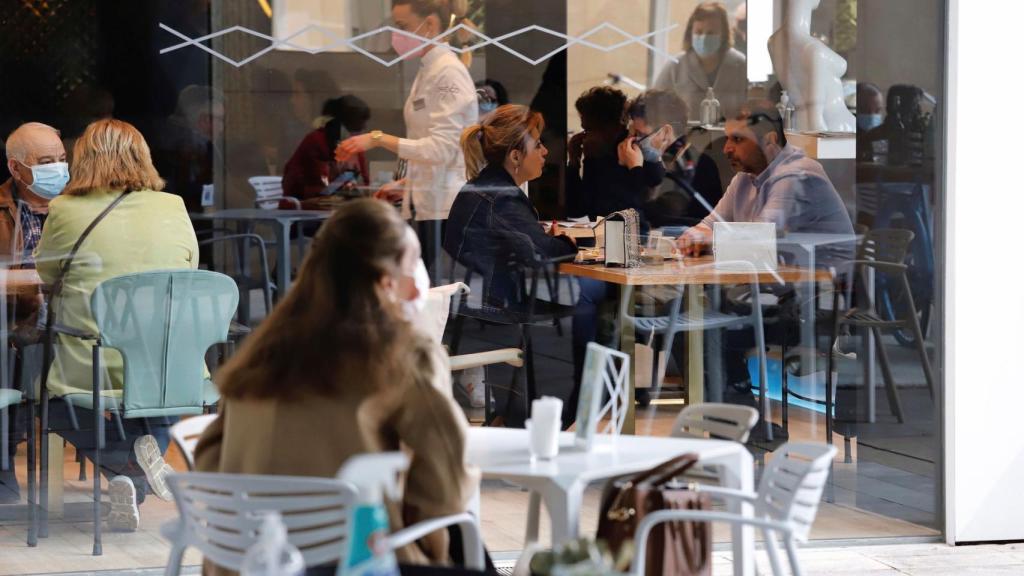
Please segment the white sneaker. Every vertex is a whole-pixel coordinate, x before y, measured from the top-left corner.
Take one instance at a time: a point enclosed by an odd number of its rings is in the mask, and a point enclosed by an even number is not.
[[[136,489],[131,479],[120,474],[110,480],[108,486],[108,497],[111,505],[107,520],[109,528],[114,531],[134,532],[138,529],[140,521],[140,515],[136,499]]]
[[[156,439],[151,435],[145,435],[135,439],[134,450],[137,461],[145,474],[150,488],[156,496],[166,501],[171,501],[173,497],[165,477],[175,471],[164,460]]]

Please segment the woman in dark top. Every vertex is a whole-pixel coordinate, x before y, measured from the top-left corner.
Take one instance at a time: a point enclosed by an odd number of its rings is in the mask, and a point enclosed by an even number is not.
[[[346,172],[352,173],[348,185],[369,184],[369,172],[365,154],[361,154],[351,162],[341,163],[335,161],[334,150],[338,143],[350,134],[364,131],[371,112],[365,102],[354,96],[347,95],[324,102],[322,113],[329,118],[325,125],[307,134],[285,165],[282,184],[284,195],[300,199],[304,207],[317,208],[315,201],[321,196],[330,183]]]
[[[541,176],[547,151],[540,139],[544,124],[542,116],[525,106],[509,104],[499,107],[480,122],[465,129],[461,138],[468,182],[457,195],[450,210],[443,247],[456,261],[481,274],[495,272],[484,300],[509,302],[514,295],[513,279],[494,269],[493,246],[481,246],[478,238],[508,238],[530,247],[539,257],[548,258],[570,255],[576,252],[575,244],[569,237],[557,235],[557,226],[552,227],[551,233],[545,231],[531,202],[521,188],[522,184]]]
[[[580,116],[583,132],[573,135],[568,144],[567,197],[567,214],[572,217],[586,216],[595,221],[612,213],[630,208],[636,209],[644,222],[643,206],[648,200],[650,189],[660,184],[664,176],[664,168],[660,161],[645,161],[639,145],[630,137],[625,120],[626,95],[617,89],[603,86],[589,89],[578,98],[575,105]]]

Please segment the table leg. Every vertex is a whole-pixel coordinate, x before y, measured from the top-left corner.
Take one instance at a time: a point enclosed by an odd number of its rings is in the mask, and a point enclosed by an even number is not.
[[[524,547],[537,542],[539,538],[539,518],[541,501],[541,497],[538,492],[531,490],[529,493],[529,499],[527,521],[526,536]]]
[[[291,224],[291,220],[278,220],[278,231],[277,248],[278,252],[277,263],[277,275],[278,297],[279,301],[286,294],[290,285],[291,275],[290,232]]]
[[[238,313],[239,322],[248,326],[250,318],[250,295],[248,289],[242,289],[239,294],[239,315]],[[240,260],[239,265],[241,276],[244,278],[250,278],[250,248],[248,240],[240,243],[240,252],[238,256]],[[254,228],[252,222],[248,221],[243,221],[239,223],[240,234],[251,234]]]
[[[620,321],[620,350],[629,356],[631,369],[628,374],[628,387],[626,407],[626,415],[622,430],[622,434],[636,434],[636,419],[635,396],[636,387],[635,326],[630,322]],[[626,304],[628,310],[632,311],[635,305],[635,289],[631,286],[623,286],[620,297],[628,300]]]
[[[723,487],[735,489],[748,493],[754,492],[754,467],[752,455],[740,445],[733,453],[710,462],[719,465],[722,471],[721,478]],[[750,525],[733,525],[731,529],[733,574],[737,576],[749,576],[755,574],[754,551],[754,530]],[[754,512],[752,504],[729,498],[727,508],[729,512],[751,518]]]
[[[688,392],[687,404],[699,404],[704,402],[704,336],[701,330],[686,332],[688,353],[688,371],[686,384]],[[704,288],[703,284],[695,284],[686,287],[686,313],[692,321],[698,324],[703,320],[703,301],[702,297]]]
[[[554,485],[550,485],[541,490],[541,496],[550,516],[552,546],[554,547],[579,538],[579,514],[582,502],[584,488],[582,484],[577,483],[565,488]]]

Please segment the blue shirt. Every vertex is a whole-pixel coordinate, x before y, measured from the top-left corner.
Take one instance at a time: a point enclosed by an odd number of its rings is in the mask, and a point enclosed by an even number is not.
[[[801,149],[787,144],[760,175],[740,172],[735,175],[722,198],[715,207],[715,213],[706,217],[702,223],[710,228],[715,221],[740,222],[774,222],[779,233],[796,233],[853,234],[853,226],[845,205],[820,164],[816,161],[807,157]],[[838,245],[830,250],[839,252],[836,256],[848,258],[852,256],[852,246]]]

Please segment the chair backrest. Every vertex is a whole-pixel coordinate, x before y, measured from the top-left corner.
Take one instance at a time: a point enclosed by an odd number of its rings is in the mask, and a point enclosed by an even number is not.
[[[200,437],[208,426],[217,418],[218,414],[206,414],[185,418],[180,420],[169,428],[169,433],[172,440],[184,457],[189,470],[195,470],[194,455],[196,446]]]
[[[913,231],[901,229],[874,229],[866,233],[859,247],[857,259],[861,260],[874,261],[888,263],[903,264],[914,235]]]
[[[273,209],[278,207],[279,201],[283,196],[283,178],[279,176],[256,176],[248,178],[248,182],[255,192],[255,203],[257,207],[267,209]]]
[[[592,342],[587,344],[577,415],[578,436],[589,433],[588,427],[592,427],[596,431],[603,434],[619,435],[623,428],[630,399],[628,381],[631,368],[630,356],[619,351]],[[595,414],[591,414],[592,405],[606,399]]]
[[[307,567],[342,561],[348,534],[349,512],[356,499],[355,487],[336,479],[305,477],[249,475],[211,473],[185,473],[167,476],[183,523],[180,536],[185,547],[195,547],[206,558],[227,569],[239,572],[247,550],[256,543],[263,514],[274,511],[279,512],[288,531],[288,540],[301,551]]]
[[[470,290],[465,284],[458,282],[456,283],[430,288],[426,296],[425,306],[418,314],[414,325],[432,338],[436,343],[442,343],[444,332],[452,307],[452,297],[456,294],[468,294]]]
[[[673,424],[671,436],[676,437],[681,437],[726,439],[742,443],[746,442],[751,431],[759,418],[759,414],[757,410],[751,407],[734,404],[715,403],[690,404],[682,409]]]
[[[758,515],[789,524],[793,527],[793,534],[797,541],[805,543],[814,520],[836,450],[835,446],[812,443],[787,443],[774,452],[763,473],[759,486],[755,508]]]
[[[124,360],[124,406],[126,418],[139,417],[200,414],[203,406],[204,357],[211,345],[226,340],[231,319],[235,313],[239,299],[238,288],[230,277],[216,272],[201,270],[167,270],[144,272],[114,277],[98,284],[91,297],[91,308],[103,346],[119,350]]]

